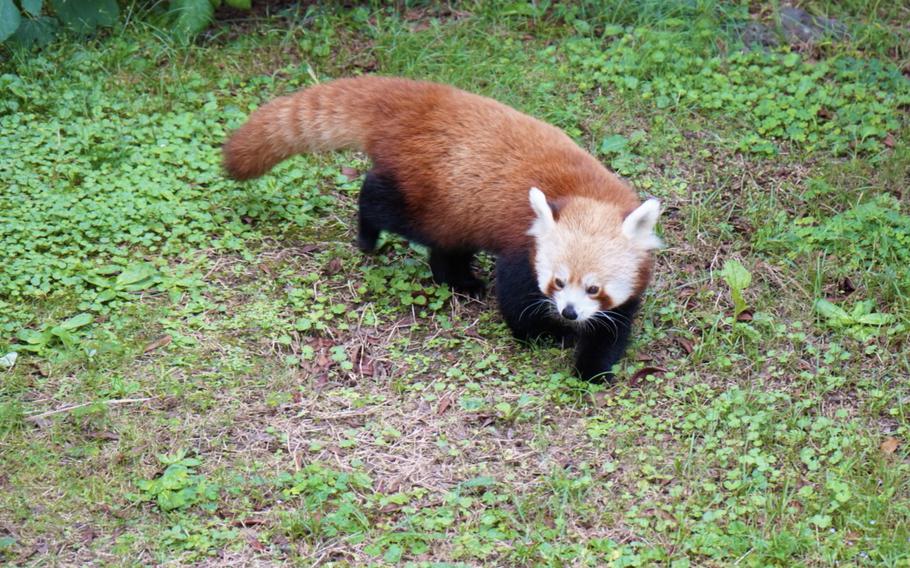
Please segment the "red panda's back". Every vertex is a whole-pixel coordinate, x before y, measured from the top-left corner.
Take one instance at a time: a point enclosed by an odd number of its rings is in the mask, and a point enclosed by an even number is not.
[[[551,199],[573,195],[583,195],[615,202],[631,210],[638,205],[638,199],[630,189],[560,130],[493,100],[443,85],[396,79],[394,85],[385,85],[389,94],[364,145],[379,171],[394,176],[405,196],[411,214],[425,232],[441,246],[454,249],[482,249],[495,252],[527,247],[530,242],[526,233],[533,218],[528,201],[528,190],[534,186],[540,187]]]

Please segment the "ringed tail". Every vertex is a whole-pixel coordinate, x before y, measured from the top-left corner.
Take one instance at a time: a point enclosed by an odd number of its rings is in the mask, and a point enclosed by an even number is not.
[[[245,124],[235,131],[223,146],[223,164],[228,174],[236,180],[248,180],[265,174],[280,162],[296,154],[333,150],[345,148],[363,150],[368,136],[381,122],[393,116],[405,90],[415,90],[414,84],[384,77],[360,77],[336,80],[306,88],[293,94],[276,98],[253,112]]]

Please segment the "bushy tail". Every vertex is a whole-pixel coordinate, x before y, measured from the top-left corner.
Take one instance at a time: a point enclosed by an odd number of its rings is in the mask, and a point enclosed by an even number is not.
[[[377,77],[345,78],[307,88],[291,95],[277,98],[256,110],[244,125],[232,134],[223,147],[224,167],[233,179],[244,180],[261,176],[277,164],[295,154],[332,150],[344,148],[364,149],[365,140],[370,131],[383,116],[388,116],[388,95],[401,95],[403,90],[419,89],[419,83],[397,79]]]

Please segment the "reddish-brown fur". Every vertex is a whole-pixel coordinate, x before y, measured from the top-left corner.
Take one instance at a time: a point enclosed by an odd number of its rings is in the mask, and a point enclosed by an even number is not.
[[[236,179],[255,178],[293,154],[346,147],[363,149],[373,161],[375,171],[393,176],[405,197],[411,218],[436,246],[451,250],[483,249],[498,254],[531,249],[531,238],[526,234],[534,216],[528,204],[528,188],[540,187],[557,206],[570,197],[582,196],[613,204],[625,216],[641,203],[632,190],[558,129],[493,100],[444,85],[396,78],[362,77],[330,81],[272,101],[254,112],[247,123],[234,133],[224,147],[225,169]],[[641,267],[641,290],[647,283],[649,268]]]

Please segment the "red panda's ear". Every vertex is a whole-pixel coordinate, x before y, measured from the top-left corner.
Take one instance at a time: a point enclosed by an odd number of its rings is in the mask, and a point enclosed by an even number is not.
[[[637,208],[627,215],[622,224],[622,232],[624,236],[648,250],[661,247],[663,243],[660,238],[655,235],[653,231],[658,219],[660,212],[660,204],[658,200],[654,199],[649,199]]]
[[[537,234],[540,230],[552,228],[555,224],[554,212],[544,193],[536,187],[532,187],[529,192],[529,198],[531,206],[537,218],[532,228],[532,234]]]

